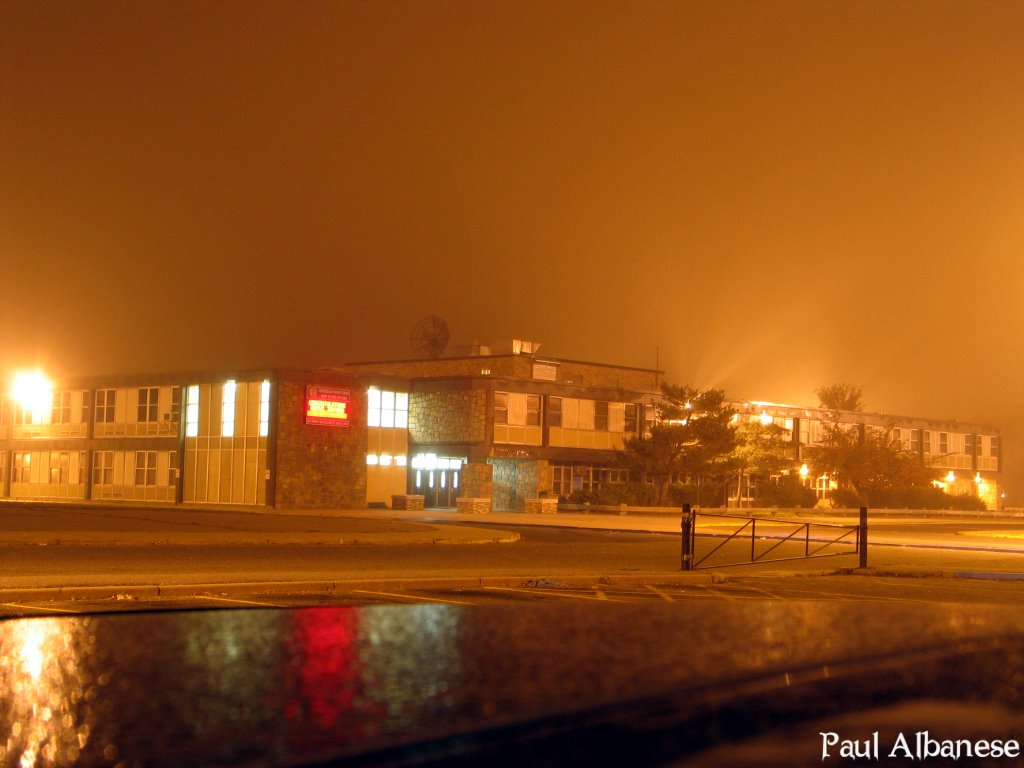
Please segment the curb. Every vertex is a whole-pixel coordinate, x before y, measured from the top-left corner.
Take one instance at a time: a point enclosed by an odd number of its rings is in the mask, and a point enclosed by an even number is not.
[[[518,532],[472,530],[467,536],[452,536],[438,529],[424,533],[366,533],[343,537],[326,534],[283,534],[269,535],[205,534],[141,533],[132,538],[102,537],[84,537],[80,536],[33,538],[27,536],[22,538],[0,537],[0,547],[9,546],[45,547],[52,546],[142,547],[151,546],[217,546],[221,547],[244,546],[311,546],[362,545],[395,546],[516,543],[522,538]]]

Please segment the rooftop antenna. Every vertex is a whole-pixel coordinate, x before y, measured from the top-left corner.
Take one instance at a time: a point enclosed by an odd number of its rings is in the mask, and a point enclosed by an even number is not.
[[[431,359],[439,357],[443,352],[449,340],[449,331],[446,321],[439,317],[432,315],[423,318],[416,323],[411,334],[410,342],[413,353]]]

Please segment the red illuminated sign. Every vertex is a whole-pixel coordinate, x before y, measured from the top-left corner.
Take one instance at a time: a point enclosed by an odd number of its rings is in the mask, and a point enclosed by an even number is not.
[[[312,386],[307,386],[305,423],[309,425],[330,426],[349,426],[349,411],[350,391]]]

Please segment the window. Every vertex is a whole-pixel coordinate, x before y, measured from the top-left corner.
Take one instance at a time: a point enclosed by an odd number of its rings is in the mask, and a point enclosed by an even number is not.
[[[176,386],[171,388],[171,404],[170,421],[177,424],[180,420],[181,412],[181,387]]]
[[[409,393],[382,391],[371,387],[368,391],[368,404],[367,425],[373,427],[400,428],[408,428]]]
[[[541,395],[526,395],[526,425],[539,426],[541,422],[540,418],[541,402]]]
[[[157,468],[156,461],[157,451],[136,451],[135,476],[135,486],[156,486],[156,474]]]
[[[187,390],[186,415],[186,437],[197,437],[199,430],[199,405],[200,389],[198,385],[190,385]]]
[[[941,455],[945,455],[949,453],[948,446],[948,433],[942,431],[939,435],[939,452]]]
[[[926,430],[921,430],[922,439],[923,451],[926,455],[931,453],[931,435],[930,431]]]
[[[12,483],[31,483],[31,461],[32,455],[28,452],[15,452],[12,475]]]
[[[975,452],[975,436],[972,434],[965,434],[965,445],[964,454],[970,457],[973,457]]]
[[[635,403],[626,403],[624,413],[624,433],[634,435],[637,433],[638,421],[638,405]]]
[[[138,404],[137,421],[141,423],[156,422],[158,419],[158,410],[159,388],[155,387],[149,388],[140,388],[138,391]]]
[[[235,406],[236,390],[237,386],[235,380],[229,380],[224,383],[222,395],[221,428],[221,437],[230,437],[234,436]]]
[[[67,424],[71,423],[71,392],[54,392],[52,398],[52,406],[51,423],[56,424]]]
[[[608,425],[609,403],[606,401],[596,401],[595,406],[594,429],[598,431],[608,431]]]
[[[508,392],[494,392],[494,424],[508,424]]]
[[[993,458],[997,458],[999,455],[999,438],[996,436],[991,436],[990,439],[990,456]]]
[[[562,397],[548,397],[548,427],[561,427],[562,423]]]
[[[892,442],[894,446],[897,450],[902,450],[903,446],[903,443],[901,439],[901,429],[895,426],[892,430]]]
[[[93,468],[92,483],[95,485],[113,485],[113,479],[114,457],[113,451],[96,451],[93,455]]]
[[[656,420],[656,412],[654,408],[649,406],[644,409],[644,437],[650,437],[653,426]]]
[[[102,389],[96,391],[95,402],[95,423],[113,423],[115,418],[116,389]]]
[[[628,470],[617,468],[601,468],[601,485],[614,484],[620,484],[628,481]]]
[[[910,448],[912,452],[919,453],[921,448],[921,430],[914,429],[910,431]]]
[[[168,475],[166,485],[170,487],[175,486],[178,478],[178,451],[169,451]]]
[[[50,453],[49,476],[49,482],[52,484],[68,484],[70,481],[70,453],[66,451],[60,452],[55,451]]]
[[[571,465],[561,464],[554,464],[552,467],[552,490],[554,495],[561,497],[567,497],[571,492],[571,485],[572,469]]]
[[[264,437],[268,436],[269,432],[270,408],[270,381],[264,380],[261,385],[260,398],[259,427],[259,436]]]

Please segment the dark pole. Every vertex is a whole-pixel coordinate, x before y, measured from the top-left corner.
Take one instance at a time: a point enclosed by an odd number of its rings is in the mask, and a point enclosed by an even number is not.
[[[859,552],[859,567],[863,569],[867,567],[867,545],[868,541],[867,526],[867,507],[860,507],[860,515],[858,536]]]
[[[682,508],[681,529],[681,570],[689,572],[692,568],[692,550],[693,528],[693,518],[690,503],[684,503]]]

